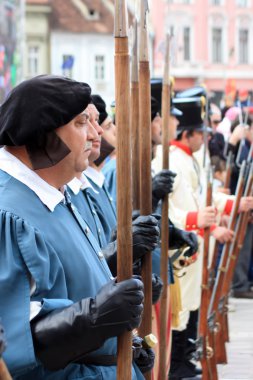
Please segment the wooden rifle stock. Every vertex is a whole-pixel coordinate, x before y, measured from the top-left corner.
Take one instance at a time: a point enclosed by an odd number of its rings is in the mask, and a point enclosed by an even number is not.
[[[202,380],[212,380],[213,378],[211,370],[209,363],[210,355],[208,351],[209,350],[208,329],[207,319],[208,313],[208,303],[210,294],[209,287],[209,272],[208,268],[210,233],[210,227],[206,227],[204,230],[204,249],[203,258],[202,275],[201,298],[201,303],[199,316],[198,331],[198,341],[197,345],[202,369]],[[206,207],[211,206],[212,202],[212,193],[211,170],[210,166],[207,171],[207,184],[206,203]]]
[[[160,301],[160,316],[159,355],[159,380],[166,380],[168,376],[167,369],[167,339],[168,331],[167,333],[168,325],[168,296],[169,298],[168,289],[168,256],[169,240],[168,217],[168,196],[166,196],[163,201],[162,208],[161,240],[161,256],[160,271],[162,280],[164,284]],[[163,82],[162,91],[162,135],[163,157],[163,169],[168,169],[169,165],[169,151],[168,147],[169,141],[169,132],[168,128],[169,124],[170,104],[170,90],[169,67],[170,35],[168,35],[166,39],[166,51]]]
[[[130,119],[130,61],[128,49],[127,22],[127,9],[125,0],[115,0],[115,78],[116,112],[117,136],[117,278],[119,282],[132,277],[132,198],[131,165],[131,142]],[[127,332],[118,337],[117,380],[131,380],[132,376],[132,336],[131,332]]]
[[[221,287],[223,283],[225,277],[227,261],[228,259],[231,243],[229,242],[224,245],[218,269],[218,271],[213,289],[209,306],[208,313],[209,318],[212,318],[212,314],[214,314],[213,318],[215,322],[214,325],[219,326],[217,319],[218,317],[217,313],[220,306]],[[236,195],[230,219],[229,229],[235,230],[240,200],[243,192],[244,184],[244,175],[246,162],[243,162],[240,170],[240,174],[237,185]],[[226,355],[224,351],[220,352],[221,347],[216,344],[216,359],[217,363],[226,361]],[[216,336],[217,339],[217,333]]]
[[[139,93],[140,119],[140,195],[140,209],[141,215],[148,215],[152,213],[152,195],[151,172],[151,98],[149,58],[148,49],[148,38],[146,18],[147,6],[147,2],[143,0],[141,1],[140,24],[139,76]],[[144,285],[145,293],[143,317],[139,332],[142,337],[148,335],[152,329],[152,262],[151,251],[144,256],[142,263],[142,278]],[[145,379],[151,379],[151,372],[145,374]]]

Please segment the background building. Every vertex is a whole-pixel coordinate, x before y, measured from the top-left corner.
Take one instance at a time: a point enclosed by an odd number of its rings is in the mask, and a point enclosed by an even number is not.
[[[253,32],[253,0],[152,0],[151,5],[151,17],[155,35],[154,46],[154,74],[159,77],[162,73],[163,57],[163,46],[164,36],[167,31],[173,32],[174,36],[172,51],[172,74],[176,79],[176,89],[180,90],[199,83],[205,83],[209,91],[216,92],[219,96],[227,88],[240,90],[244,89],[251,90],[253,86],[253,54],[251,37]]]
[[[21,80],[22,74],[22,65],[21,52],[24,35],[24,0],[0,0],[0,104],[13,86]]]

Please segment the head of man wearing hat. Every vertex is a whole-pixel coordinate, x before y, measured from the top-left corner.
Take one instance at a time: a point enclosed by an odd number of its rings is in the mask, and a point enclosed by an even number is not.
[[[62,77],[49,75],[42,75],[23,82],[13,89],[0,108],[0,145],[5,145],[5,149],[14,155],[26,165],[43,177],[47,177],[49,172],[54,172],[54,179],[52,185],[56,185],[64,179],[65,184],[88,166],[88,158],[91,148],[91,142],[96,133],[89,122],[89,117],[85,110],[91,101],[90,95],[91,91],[90,87],[86,84]],[[62,179],[57,181],[58,176]]]
[[[92,95],[92,102],[95,106],[97,109],[99,113],[99,119],[98,121],[103,130],[103,139],[104,139],[115,148],[116,148],[116,136],[117,138],[116,131],[116,127],[111,118],[108,114],[106,108],[106,104],[105,102],[100,95]]]
[[[169,140],[171,140],[175,138],[176,129],[178,124],[179,124],[178,117],[182,115],[182,113],[179,109],[174,106],[172,101],[174,96],[173,88],[174,84],[173,78],[170,78],[170,106],[168,109],[170,108],[169,121],[169,126],[168,124],[169,132]],[[154,78],[156,79],[151,79],[151,93],[157,100],[160,106],[159,112],[161,112],[162,96],[162,79],[160,78]],[[160,128],[162,128],[161,119],[160,120]],[[161,142],[161,138],[160,136],[160,140]]]
[[[189,147],[192,153],[198,151],[203,143],[203,134],[205,130],[209,132],[212,130],[206,126],[204,122],[205,116],[205,96],[195,96],[195,92],[191,89],[178,93],[174,101],[173,99],[173,103],[183,114],[179,117],[179,123],[176,134],[177,134],[176,140],[181,142]],[[188,95],[187,97],[184,95]]]

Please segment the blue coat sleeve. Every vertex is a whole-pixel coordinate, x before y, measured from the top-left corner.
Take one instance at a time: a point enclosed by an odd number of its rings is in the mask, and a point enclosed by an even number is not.
[[[33,368],[37,364],[34,351],[32,337],[30,327],[30,303],[31,299],[30,295],[31,277],[35,280],[36,288],[34,295],[34,300],[42,302],[42,306],[41,313],[46,313],[58,307],[68,306],[72,302],[66,298],[68,294],[61,289],[62,300],[57,298],[57,291],[60,295],[60,290],[54,289],[55,297],[49,300],[43,299],[39,293],[39,289],[44,289],[52,287],[55,283],[55,279],[64,275],[63,270],[57,261],[57,257],[54,253],[51,248],[46,245],[41,235],[30,226],[26,222],[9,212],[0,211],[0,316],[6,332],[7,348],[3,356],[12,374],[21,374],[28,368]],[[48,256],[55,257],[54,267],[55,271],[49,269]],[[38,256],[45,265],[38,265]]]

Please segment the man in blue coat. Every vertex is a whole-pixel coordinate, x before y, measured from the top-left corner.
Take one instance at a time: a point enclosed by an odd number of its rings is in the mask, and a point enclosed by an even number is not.
[[[0,108],[0,145],[5,145],[0,151],[0,314],[5,327],[8,344],[4,357],[14,379],[20,380],[61,379],[116,379],[116,368],[117,336],[138,326],[141,320],[143,293],[143,284],[137,276],[118,284],[113,278],[107,262],[94,236],[71,201],[64,185],[87,167],[92,141],[97,136],[84,110],[90,102],[90,87],[85,84],[61,77],[44,75],[23,82],[12,91]],[[133,362],[132,379],[143,379],[142,374]]]

